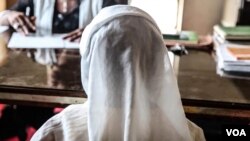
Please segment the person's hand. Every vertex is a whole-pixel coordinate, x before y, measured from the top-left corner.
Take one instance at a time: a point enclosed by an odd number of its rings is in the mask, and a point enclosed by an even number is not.
[[[35,31],[36,27],[35,26],[35,19],[34,15],[33,17],[28,17],[24,15],[25,14],[21,12],[11,11],[10,12],[8,16],[8,21],[9,23],[16,31],[24,34],[27,35],[29,34],[29,31]]]
[[[82,32],[85,30],[82,28],[78,28],[80,29],[77,29],[69,33],[65,36],[62,38],[65,40],[69,40],[71,42],[80,42],[82,34]]]

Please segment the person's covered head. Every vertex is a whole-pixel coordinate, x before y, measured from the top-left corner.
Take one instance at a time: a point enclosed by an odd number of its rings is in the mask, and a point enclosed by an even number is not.
[[[81,62],[82,82],[84,89],[88,96],[88,129],[90,141],[167,141],[189,141],[191,139],[183,109],[181,104],[179,92],[176,80],[169,60],[167,51],[160,31],[153,19],[145,12],[137,8],[125,5],[118,5],[105,8],[99,13],[85,30],[82,36],[80,47],[82,58]]]

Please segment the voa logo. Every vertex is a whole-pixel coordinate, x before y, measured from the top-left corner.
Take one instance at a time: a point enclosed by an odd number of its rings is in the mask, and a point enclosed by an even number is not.
[[[246,133],[244,129],[226,129],[227,136],[246,136]]]

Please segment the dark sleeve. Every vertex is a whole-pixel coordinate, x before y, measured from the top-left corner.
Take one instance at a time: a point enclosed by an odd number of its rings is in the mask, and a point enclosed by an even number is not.
[[[102,8],[109,6],[120,4],[128,4],[128,0],[103,0],[103,4]]]
[[[33,15],[34,11],[33,13],[34,9],[33,11],[34,7],[33,0],[19,0],[9,9],[12,10],[21,12],[25,12],[26,8],[29,7],[31,8],[31,15]]]

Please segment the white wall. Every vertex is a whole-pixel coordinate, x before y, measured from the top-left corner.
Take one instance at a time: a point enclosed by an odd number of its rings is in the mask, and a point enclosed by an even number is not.
[[[6,9],[6,2],[7,1],[3,0],[0,2],[0,11],[2,11]]]
[[[131,5],[140,8],[145,11],[154,18],[154,19],[162,32],[163,33],[175,33],[176,31],[177,18],[178,8],[178,1],[176,0],[136,0],[131,0],[130,6]]]
[[[238,18],[239,11],[238,11],[241,6],[241,0],[226,0],[225,2],[225,6],[223,12],[222,20],[222,24],[225,26],[235,26],[237,22]]]
[[[212,32],[213,25],[220,23],[222,17],[224,2],[224,0],[184,0],[184,6],[182,28],[184,30],[192,30],[196,31],[199,35],[211,34]]]

